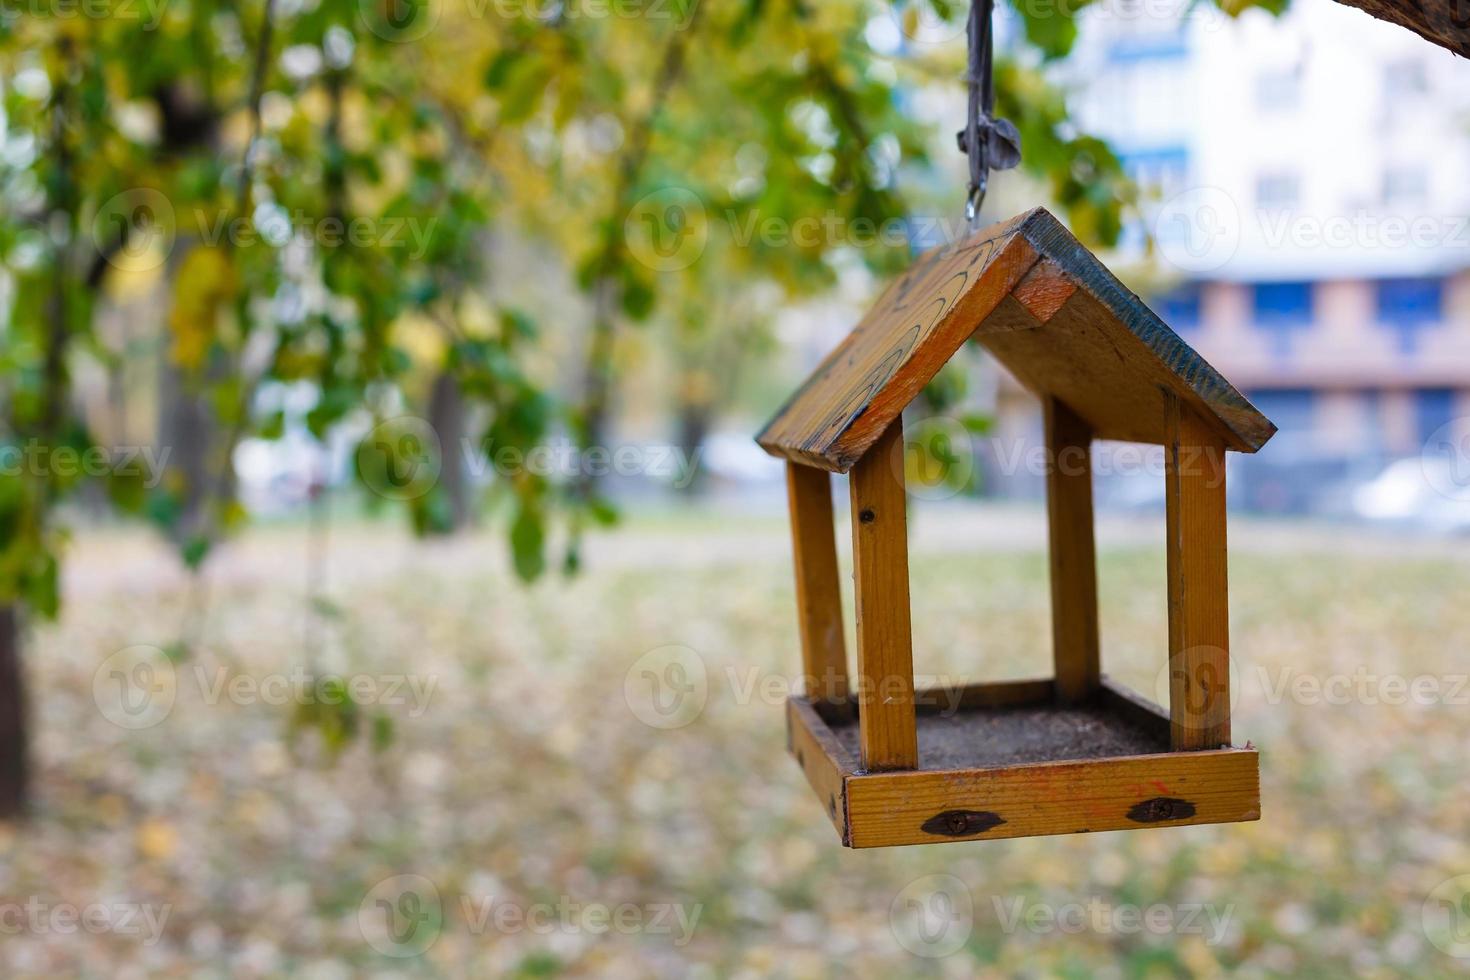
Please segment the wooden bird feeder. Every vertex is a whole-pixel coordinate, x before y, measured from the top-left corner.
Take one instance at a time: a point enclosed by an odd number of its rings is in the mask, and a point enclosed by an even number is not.
[[[1038,209],[921,256],[767,425],[756,441],[786,462],[805,691],[788,702],[789,745],[847,847],[868,847],[1253,820],[1260,815],[1256,749],[1231,745],[1228,669],[1225,450],[1256,452],[1275,432],[1272,424],[1128,290],[1047,211]],[[976,685],[945,692],[914,691],[901,412],[969,338],[981,344],[1043,402],[1049,464],[1047,480],[1054,678]],[[1090,448],[1093,438],[1161,444],[1166,458],[1169,704],[1167,711],[1116,684],[1100,673]],[[847,674],[829,473],[850,474],[858,675]]]

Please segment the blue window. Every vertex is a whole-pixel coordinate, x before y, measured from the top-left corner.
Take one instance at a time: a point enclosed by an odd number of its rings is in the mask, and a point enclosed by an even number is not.
[[[1379,281],[1376,286],[1376,305],[1378,322],[1396,332],[1401,351],[1409,352],[1415,348],[1419,331],[1423,328],[1441,322],[1443,318],[1443,281],[1438,279],[1389,279]]]
[[[1160,145],[1162,146],[1120,149],[1119,156],[1128,174],[1140,183],[1168,185],[1182,181],[1187,177],[1189,164],[1189,152],[1187,147],[1182,145]]]
[[[1300,433],[1311,432],[1314,426],[1315,393],[1309,389],[1284,389],[1253,390],[1247,397],[1259,411],[1274,422],[1282,432]]]
[[[1201,286],[1197,283],[1187,283],[1153,299],[1153,308],[1166,323],[1177,331],[1193,331],[1199,327],[1201,318]]]
[[[1107,51],[1108,60],[1115,64],[1168,59],[1182,59],[1188,54],[1188,45],[1183,24],[1171,29],[1139,31],[1122,34],[1112,39]]]
[[[1454,417],[1455,392],[1451,389],[1422,389],[1414,392],[1415,415],[1418,441],[1423,443],[1439,429],[1450,422]]]
[[[1258,328],[1272,335],[1277,354],[1288,353],[1292,334],[1310,325],[1313,318],[1313,295],[1312,284],[1307,282],[1256,283],[1253,292],[1253,319]]]

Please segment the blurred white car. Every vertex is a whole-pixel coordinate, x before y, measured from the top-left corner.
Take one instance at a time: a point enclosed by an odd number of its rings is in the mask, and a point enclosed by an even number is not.
[[[1355,515],[1366,520],[1445,533],[1470,533],[1470,482],[1462,478],[1452,459],[1433,456],[1397,459],[1374,478],[1359,486],[1352,494],[1352,505]]]
[[[705,440],[698,463],[711,475],[717,479],[739,485],[780,484],[784,479],[785,468],[781,461],[765,453],[748,434],[743,433],[712,433]]]

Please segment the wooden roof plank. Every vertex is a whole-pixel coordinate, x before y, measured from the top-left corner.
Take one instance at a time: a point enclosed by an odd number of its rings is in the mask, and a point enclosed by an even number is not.
[[[1470,57],[1470,14],[1463,5],[1443,0],[1337,0],[1345,5],[1361,10],[1373,17],[1411,30],[1424,39],[1464,57]]]
[[[837,472],[846,472],[932,377],[1031,268],[1037,257],[1029,244],[1015,232],[1023,217],[984,230],[975,237],[925,253],[892,285],[857,327],[823,362],[756,438],[758,443],[774,455]]]
[[[772,455],[835,472],[847,472],[969,337],[987,346],[1028,388],[1057,397],[1088,419],[1102,437],[1158,442],[1162,439],[1162,391],[1168,390],[1196,406],[1230,448],[1255,452],[1276,429],[1248,401],[1129,291],[1049,213],[1039,207],[954,245],[931,250],[884,292],[880,301],[765,427],[756,440]],[[1122,406],[1142,415],[1132,422]]]

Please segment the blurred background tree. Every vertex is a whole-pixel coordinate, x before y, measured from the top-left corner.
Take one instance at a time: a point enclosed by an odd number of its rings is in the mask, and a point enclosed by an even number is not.
[[[0,816],[25,807],[25,699],[19,651],[26,622],[56,615],[68,500],[148,518],[168,536],[197,583],[173,656],[186,657],[203,636],[208,554],[247,514],[235,476],[242,442],[303,437],[322,447],[355,446],[356,478],[377,497],[402,501],[418,533],[450,533],[486,510],[504,526],[514,569],[526,581],[541,575],[557,527],[565,569],[576,569],[583,529],[614,519],[592,473],[496,472],[486,487],[472,476],[504,449],[523,453],[561,437],[587,448],[610,444],[630,335],[645,330],[669,351],[674,371],[666,408],[681,447],[694,453],[773,346],[770,327],[780,307],[837,290],[846,267],[887,275],[909,260],[914,243],[882,234],[922,213],[957,214],[962,192],[952,131],[935,133],[905,110],[905,99],[928,86],[962,87],[963,37],[896,58],[868,42],[875,17],[963,24],[963,4],[888,6],[876,0],[689,0],[609,6],[601,17],[567,4],[492,5],[485,0],[180,1],[120,8],[104,17],[0,13],[0,331],[0,439],[13,465],[0,472]],[[1064,94],[1047,82],[1045,63],[1068,55],[1078,7],[1018,4],[1027,44],[998,66],[999,110],[1022,130],[1026,171],[1086,242],[1112,244],[1137,196],[1109,147],[1070,126]],[[304,482],[314,508],[337,478],[327,451]],[[438,477],[411,494],[393,491],[427,463]],[[796,235],[804,220],[842,231]],[[124,450],[154,446],[154,467]]]

